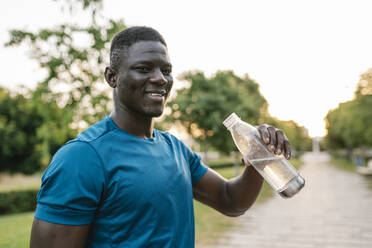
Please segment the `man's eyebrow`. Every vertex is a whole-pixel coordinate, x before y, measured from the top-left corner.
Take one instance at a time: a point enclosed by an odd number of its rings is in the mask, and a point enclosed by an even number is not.
[[[136,61],[135,64],[142,64],[153,65],[154,63],[154,62],[146,60],[138,60],[140,61]],[[172,64],[170,63],[164,62],[166,63],[163,63],[165,66],[172,67]]]

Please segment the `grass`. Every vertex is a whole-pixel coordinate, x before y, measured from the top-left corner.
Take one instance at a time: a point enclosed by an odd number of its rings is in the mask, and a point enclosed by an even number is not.
[[[29,242],[31,229],[33,218],[34,212],[26,212],[28,213],[14,214],[0,216],[0,248],[22,248],[29,247]],[[36,189],[40,188],[40,181],[41,173],[37,173],[34,175],[26,176],[19,174],[14,174],[0,173],[0,192],[4,192],[11,191],[31,189]]]
[[[9,248],[22,248],[29,247],[29,242],[31,229],[33,218],[33,212],[27,212],[29,213],[16,214],[0,216],[0,247]]]
[[[195,217],[196,241],[199,244],[204,244],[213,243],[219,236],[219,234],[225,231],[235,225],[234,219],[226,216],[211,208],[197,201],[194,201]],[[235,176],[235,169],[231,167],[226,167],[228,168],[215,169],[217,172],[226,178],[231,178]],[[244,167],[240,167],[240,171],[242,171]]]
[[[215,210],[199,202],[195,201],[194,200],[195,216],[196,242],[199,244],[206,244],[215,242],[219,235],[228,229],[235,225],[234,219],[223,215]]]
[[[234,158],[230,156],[228,157],[224,157],[226,156],[215,159],[211,159],[205,164],[208,164],[209,167],[213,168],[221,166],[226,167],[233,166],[235,161],[234,162]],[[240,164],[240,161],[239,162]]]
[[[292,158],[292,159],[288,161],[297,169],[299,169],[303,164],[303,163],[300,159],[296,158]]]
[[[345,171],[354,172],[356,172],[356,168],[354,164],[350,161],[346,159],[340,158],[332,157],[332,164],[336,165],[339,168]]]

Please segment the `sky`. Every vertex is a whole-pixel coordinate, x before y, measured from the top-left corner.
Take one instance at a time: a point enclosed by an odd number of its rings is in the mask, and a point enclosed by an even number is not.
[[[205,1],[189,0],[185,1],[165,0],[131,1],[105,0],[103,10],[103,18],[123,19],[128,26],[143,25],[154,27],[166,38],[173,67],[173,74],[175,78],[185,71],[199,69],[210,75],[219,70],[232,70],[240,76],[247,74],[259,84],[261,92],[268,102],[270,114],[282,120],[293,120],[307,128],[311,136],[322,136],[326,133],[324,118],[329,110],[337,107],[339,103],[352,99],[360,74],[372,67],[372,14],[372,1],[352,0],[348,1],[316,0],[307,1],[303,0],[256,0]],[[14,48],[5,48],[1,45],[8,40],[8,30],[15,28],[26,28],[34,31],[67,22],[82,24],[86,23],[86,16],[79,14],[73,18],[61,10],[61,5],[51,0],[28,1],[24,0],[4,1],[0,10],[0,64],[1,70],[0,85],[13,89],[22,84],[33,88],[37,81],[43,78],[43,73],[38,67],[37,63],[29,58],[26,47]]]

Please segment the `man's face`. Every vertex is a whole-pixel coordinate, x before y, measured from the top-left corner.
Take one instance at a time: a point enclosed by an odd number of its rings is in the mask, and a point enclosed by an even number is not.
[[[171,73],[172,68],[166,47],[161,42],[151,41],[140,41],[130,46],[126,54],[122,57],[120,66],[118,72],[116,92],[120,104],[129,112],[133,114],[139,114],[145,117],[157,117],[162,114],[166,100],[168,97],[173,84],[173,79]]]

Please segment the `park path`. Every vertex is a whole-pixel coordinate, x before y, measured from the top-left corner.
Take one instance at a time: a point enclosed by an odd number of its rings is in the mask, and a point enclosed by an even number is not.
[[[328,153],[306,153],[303,158],[305,163],[301,169],[301,173],[306,180],[306,184],[302,191],[290,199],[283,199],[277,195],[262,204],[256,204],[244,215],[236,219],[238,225],[222,235],[216,244],[208,246],[197,245],[198,248],[244,248],[320,248],[372,248],[372,178],[367,178],[358,174],[340,170],[332,165]]]

